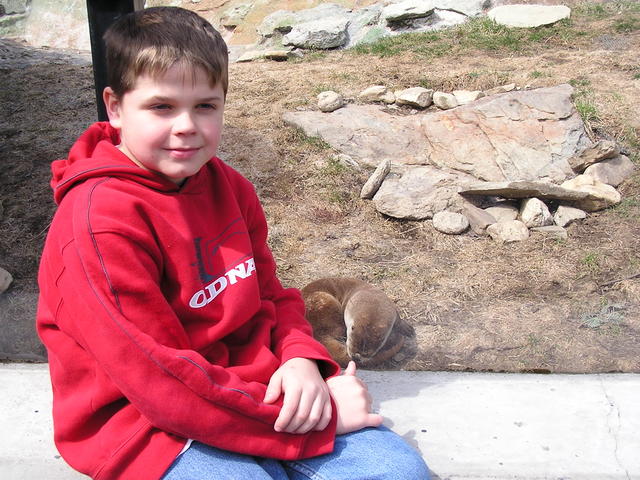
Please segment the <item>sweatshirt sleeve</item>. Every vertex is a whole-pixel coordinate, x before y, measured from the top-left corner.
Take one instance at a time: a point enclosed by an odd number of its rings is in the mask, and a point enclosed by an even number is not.
[[[326,348],[313,337],[312,327],[305,317],[305,306],[299,290],[292,288],[283,288],[276,274],[276,264],[267,242],[267,224],[264,212],[255,192],[251,186],[251,196],[254,200],[248,215],[248,223],[256,264],[256,269],[259,274],[260,286],[263,297],[272,301],[275,307],[277,318],[276,324],[272,331],[272,348],[282,363],[292,358],[299,357],[317,360],[322,376],[326,378],[336,375],[340,372],[340,367],[331,357]]]
[[[274,432],[273,426],[281,406],[262,403],[266,385],[258,382],[246,382],[225,368],[209,363],[202,355],[191,349],[179,321],[161,290],[162,267],[148,242],[144,243],[131,228],[131,235],[125,234],[127,219],[120,219],[124,227],[113,231],[101,230],[91,223],[97,220],[80,207],[73,211],[71,240],[52,253],[62,258],[42,261],[52,266],[44,269],[44,282],[57,288],[61,293],[60,304],[48,307],[55,312],[58,327],[75,340],[90,355],[118,389],[154,427],[186,438],[191,438],[220,448],[247,454],[282,459],[295,459],[327,453],[332,450],[335,431],[335,421],[324,431],[298,435]],[[278,309],[286,320],[290,311],[299,311],[300,306],[285,306],[296,303],[290,295],[274,288],[271,279],[267,284],[277,304],[283,303],[285,307]],[[301,337],[309,332],[298,318],[289,324],[289,332],[276,341],[279,349],[288,351],[291,347],[281,347],[286,338]],[[319,347],[312,344],[305,352],[317,352],[318,357],[326,357]]]

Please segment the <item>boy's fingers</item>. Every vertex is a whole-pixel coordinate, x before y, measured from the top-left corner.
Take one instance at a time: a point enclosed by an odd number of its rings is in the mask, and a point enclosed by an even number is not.
[[[290,390],[287,390],[281,411],[274,425],[275,430],[279,432],[283,431],[292,432],[291,426],[299,426],[293,422],[292,424],[293,419],[299,408],[301,393],[300,391],[295,392]]]
[[[323,431],[329,424],[331,420],[332,416],[332,406],[330,401],[327,401],[324,406],[322,417],[319,422],[315,425],[314,430],[317,431]]]
[[[280,396],[282,392],[282,388],[280,376],[275,373],[270,380],[266,390],[264,399],[263,400],[264,403],[272,403],[276,401]]]

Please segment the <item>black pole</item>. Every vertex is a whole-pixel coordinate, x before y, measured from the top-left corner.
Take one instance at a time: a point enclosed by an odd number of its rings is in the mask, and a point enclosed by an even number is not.
[[[102,93],[107,84],[107,76],[104,44],[102,38],[108,27],[119,17],[142,7],[143,2],[139,0],[87,0],[87,8],[91,45],[94,79],[98,117],[99,121],[105,121],[108,119],[105,107],[102,98]]]

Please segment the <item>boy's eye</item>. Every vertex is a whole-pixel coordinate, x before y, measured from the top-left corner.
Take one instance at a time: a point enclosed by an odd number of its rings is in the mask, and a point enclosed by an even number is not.
[[[154,104],[156,105],[151,105],[150,109],[151,108],[153,110],[163,111],[164,110],[168,110],[172,107],[170,105],[166,104]]]
[[[209,109],[215,110],[217,108],[215,104],[209,103],[202,103],[197,105],[197,108],[200,109],[208,110]]]

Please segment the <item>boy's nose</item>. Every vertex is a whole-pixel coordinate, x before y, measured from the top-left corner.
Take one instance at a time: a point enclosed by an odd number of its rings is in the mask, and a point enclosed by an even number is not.
[[[195,123],[190,112],[182,112],[174,118],[173,128],[174,134],[182,134],[182,135],[194,133],[195,131]]]

